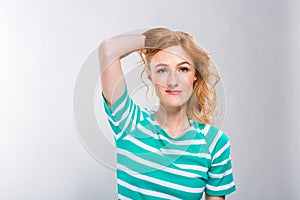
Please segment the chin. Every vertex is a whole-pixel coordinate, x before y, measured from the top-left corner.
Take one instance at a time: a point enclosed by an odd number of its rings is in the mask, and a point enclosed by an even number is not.
[[[186,105],[188,103],[186,102],[170,101],[170,100],[168,101],[164,100],[163,102],[161,99],[160,103],[163,107],[174,108],[180,108]]]

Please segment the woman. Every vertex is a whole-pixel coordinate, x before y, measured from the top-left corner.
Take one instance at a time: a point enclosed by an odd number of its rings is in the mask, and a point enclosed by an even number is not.
[[[211,64],[209,55],[196,42],[189,34],[179,31],[174,31],[164,28],[153,28],[140,35],[136,34],[121,35],[104,40],[99,47],[99,58],[102,88],[105,109],[110,124],[113,130],[117,149],[117,167],[118,199],[201,199],[204,193],[207,200],[220,200],[235,190],[231,165],[229,140],[223,132],[212,125],[216,103],[215,85],[219,78]],[[150,111],[135,104],[128,94],[127,88],[121,66],[120,59],[135,51],[139,51],[148,78],[154,86],[156,95],[159,99],[159,108],[155,111]]]

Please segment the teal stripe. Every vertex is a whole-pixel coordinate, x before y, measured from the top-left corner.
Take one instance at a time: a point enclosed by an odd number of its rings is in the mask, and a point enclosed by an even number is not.
[[[212,177],[208,183],[213,186],[225,185],[231,183],[233,179],[232,174],[228,174],[230,175],[225,176],[221,179],[217,178],[213,178],[212,180]]]
[[[207,193],[212,196],[224,196],[229,194],[235,191],[236,190],[236,186],[235,185],[231,187],[230,188],[225,190],[215,191],[207,189],[205,190],[206,192]]]
[[[226,148],[222,154],[215,158],[214,163],[219,163],[226,159],[230,157],[230,150],[228,147],[227,150]]]
[[[157,197],[155,196],[139,193],[133,190],[129,189],[128,188],[121,185],[118,185],[118,192],[123,195],[127,197],[128,198],[135,200],[143,200],[147,199],[156,200],[165,200],[169,198],[167,198]],[[153,187],[152,189],[148,189],[148,190],[152,190],[153,192]],[[139,184],[140,185],[143,183]]]
[[[122,159],[120,160],[124,162],[122,164],[132,171],[144,174],[151,177],[168,181],[168,182],[176,184],[180,183],[180,185],[181,185],[194,188],[196,186],[200,186],[200,185],[205,183],[200,177],[196,178],[192,177],[195,175],[196,176],[200,176],[201,172],[188,173],[187,171],[182,171],[182,169],[180,169],[170,164],[171,165],[165,166],[158,166],[161,168],[159,169],[145,165],[145,162],[143,163],[136,162],[132,160],[125,155],[118,154],[118,159]],[[130,172],[126,171],[126,173],[133,175],[136,173],[132,174]],[[186,173],[181,173],[184,172]]]
[[[172,137],[157,124],[154,116],[154,112],[149,112],[140,108],[128,95],[127,86],[125,91],[110,110],[102,93],[105,111],[112,121],[120,123],[117,126],[110,122],[110,125],[117,137],[122,133],[122,137],[116,138],[117,154],[117,163],[120,168],[116,171],[118,179],[128,184],[152,191],[165,193],[183,199],[200,199],[203,194],[202,192],[195,193],[184,191],[184,187],[195,188],[205,188],[206,183],[212,186],[216,186],[217,191],[206,189],[206,193],[217,196],[229,194],[235,190],[235,185],[227,189],[220,190],[221,187],[227,184],[233,183],[233,174],[229,174],[221,178],[218,177],[214,178],[213,174],[222,174],[232,168],[231,161],[221,166],[213,166],[212,164],[220,163],[230,157],[230,147],[226,148],[217,158],[215,156],[229,141],[228,137],[222,132],[219,133],[221,137],[216,141],[219,129],[211,125],[205,136],[201,133],[206,127],[206,125],[195,121],[191,121],[192,128],[180,136],[175,138]],[[119,184],[118,187],[118,193],[132,199],[163,199],[163,198],[140,194],[140,193],[126,188]],[[153,178],[175,184],[174,187],[169,187],[136,178],[134,174],[138,173]],[[192,169],[185,169],[184,166],[201,166],[213,175],[210,176],[204,171]],[[180,144],[175,142],[191,140],[202,140],[203,144]],[[121,170],[123,165],[136,173],[132,174]],[[200,176],[197,178],[187,177],[193,174]],[[183,189],[175,189],[175,185],[180,185]],[[138,129],[139,126],[143,127],[148,133],[141,131],[144,129]],[[150,166],[148,162],[151,162],[151,165],[156,164],[161,166]],[[212,144],[216,144],[211,149],[211,153],[209,148]],[[146,149],[142,145],[146,145],[150,149]],[[166,151],[170,153],[162,155]],[[177,171],[166,171],[169,170],[179,170]],[[180,168],[180,164],[185,165]],[[189,153],[194,155],[185,155]],[[179,172],[185,172],[185,175]]]
[[[140,183],[136,186],[143,189],[152,190],[157,192],[166,193],[178,197],[176,198],[185,199],[195,199],[195,197],[200,197],[201,194],[199,194],[191,193],[164,186],[163,186],[159,184],[143,180],[144,179],[140,179],[133,176],[124,172],[118,172],[118,177],[121,179],[127,180],[131,180],[132,182],[136,182]],[[162,175],[157,171],[149,173],[145,174],[148,176],[154,177],[158,177]],[[197,182],[196,181],[193,184],[195,188],[195,184],[196,185],[199,187],[205,188],[205,183]],[[167,177],[163,176],[163,177],[168,178],[170,177]],[[174,176],[173,179],[174,181]]]
[[[210,127],[207,133],[206,132],[206,136],[205,136],[208,147],[211,145],[217,135],[219,130],[215,127],[214,126],[210,126]]]

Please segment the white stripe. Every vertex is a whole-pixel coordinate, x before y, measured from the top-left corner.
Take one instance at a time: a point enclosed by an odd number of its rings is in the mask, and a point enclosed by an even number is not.
[[[167,141],[169,143],[177,145],[195,145],[204,144],[207,142],[203,139],[187,140],[180,141],[172,140],[162,135],[157,136],[159,135],[153,133],[152,131],[139,124],[138,123],[137,127],[139,130],[154,138],[155,139],[161,139]],[[192,129],[188,131],[190,131],[194,130],[197,131],[196,129],[192,128]]]
[[[205,137],[208,132],[210,128],[210,125],[206,124],[208,125],[205,125],[204,129],[201,130],[201,131],[204,135]]]
[[[117,125],[112,117],[113,116],[111,116],[105,112],[107,120],[108,119],[114,126],[118,126]]]
[[[118,120],[120,121],[117,121],[113,119],[115,121],[114,125],[115,123],[115,126],[119,126],[119,124],[126,118],[130,118],[127,116],[131,116],[132,110],[131,108],[133,105],[132,106],[133,102],[131,101],[130,100],[129,105],[123,113],[120,119]],[[112,116],[115,116],[117,112],[123,108],[125,106],[122,104],[125,104],[126,100],[123,102],[121,102],[123,103],[119,105],[112,114]],[[129,98],[128,96],[126,99]]]
[[[114,135],[117,140],[123,135],[124,131],[125,130],[121,130],[121,132],[117,134],[115,133]],[[106,114],[107,118],[109,121],[110,122],[115,126],[117,126],[117,125],[110,116]]]
[[[139,108],[141,109],[140,115],[141,113],[140,117],[140,121],[144,121],[144,116],[143,118],[144,112],[143,108]]]
[[[117,121],[116,120],[112,118],[112,120],[116,121],[115,122],[114,123],[115,126],[119,126],[120,123],[126,118],[127,118],[128,114],[129,116],[129,110],[130,112],[129,106],[128,108],[123,114],[119,120],[120,121]]]
[[[155,139],[162,139],[168,142],[169,143],[176,145],[195,145],[204,144],[206,143],[204,139],[198,139],[184,140],[178,141],[170,139],[162,135],[157,136],[159,137],[155,137]],[[191,129],[193,130],[188,130],[190,131],[195,130],[196,132],[196,129]]]
[[[123,102],[116,108],[115,109],[113,113],[112,114],[113,116],[117,115],[115,114],[124,107],[126,103],[128,98],[129,98],[128,94],[127,96]]]
[[[226,159],[221,162],[210,165],[213,167],[224,165],[226,165],[230,160],[230,158]]]
[[[214,139],[209,148],[209,150],[212,154],[214,147],[215,149],[216,144],[223,133],[220,129],[217,133],[217,134]]]
[[[118,199],[123,200],[133,200],[131,199],[126,197],[120,194],[118,194]]]
[[[130,113],[124,117],[128,118],[127,119],[125,123],[123,128],[121,129],[126,130],[128,126],[132,119],[131,118],[132,114],[133,115],[132,111],[133,113],[133,109],[130,109]],[[123,119],[119,120],[122,121],[123,121]],[[132,123],[134,123],[133,121]]]
[[[228,175],[231,174],[232,174],[232,169],[230,169],[225,172],[221,174],[214,174],[209,172],[209,174],[208,172],[209,177],[214,178],[218,178],[219,179],[223,178],[223,177]]]
[[[170,199],[179,200],[181,199],[177,198],[174,196],[163,193],[150,190],[140,188],[132,185],[119,179],[117,181],[119,185],[120,185],[129,189],[133,191],[135,191],[139,193],[141,193],[145,195],[153,196],[163,198]]]
[[[138,146],[143,149],[144,149],[153,153],[155,153],[159,155],[165,154],[178,155],[187,155],[199,157],[209,159],[211,159],[211,155],[210,154],[202,153],[191,153],[184,151],[177,150],[163,149],[158,149],[148,145],[138,140],[132,136],[130,135],[126,135],[124,138],[124,140],[127,140],[131,142],[137,146]]]
[[[141,114],[140,121],[144,121],[145,120],[144,115],[145,114],[146,114],[148,119],[150,116],[149,110],[147,108],[143,107],[140,106],[141,112]]]
[[[138,173],[133,171],[129,169],[125,166],[120,164],[117,164],[117,168],[126,172],[132,176],[136,177],[136,178],[140,179],[156,184],[163,186],[168,187],[172,189],[175,189],[191,193],[202,193],[204,190],[204,188],[193,188],[181,185],[180,185],[162,180],[144,175],[142,174],[138,174]]]
[[[199,145],[204,144],[206,143],[204,139],[196,139],[194,140],[189,140],[177,141],[173,141],[169,140],[169,143],[176,145]]]
[[[126,135],[124,138],[124,140],[126,140],[130,141],[136,145],[140,147],[153,153],[155,153],[161,155],[162,155],[160,151],[157,149],[142,142],[138,140],[132,136],[130,135]]]
[[[199,157],[204,158],[211,159],[211,155],[210,154],[202,153],[192,153],[184,151],[179,150],[165,149],[161,148],[160,151],[164,154],[177,155],[181,155],[179,156],[185,155]]]
[[[135,129],[137,120],[137,117],[138,113],[137,115],[138,108],[135,104],[135,112],[133,121],[130,131],[133,131]]]
[[[129,158],[134,161],[143,165],[149,166],[156,169],[153,169],[153,171],[159,170],[162,171],[168,172],[173,174],[182,176],[192,178],[199,178],[200,176],[196,174],[180,170],[167,167],[168,166],[161,165],[154,162],[152,162],[148,160],[143,159],[133,154],[128,151],[118,148],[117,151],[117,153],[121,154]]]
[[[122,128],[120,133],[117,135],[116,136],[117,141],[123,134],[127,128],[131,120],[131,116],[132,116],[133,109],[130,109],[130,105],[129,107],[126,111],[122,116],[120,120],[114,123],[114,125],[119,127]],[[123,127],[123,128],[118,125],[123,121],[124,121],[125,118],[127,118]],[[127,113],[130,112],[129,114]],[[134,121],[133,124],[134,126]]]
[[[212,162],[221,155],[224,151],[228,149],[230,145],[230,144],[229,140],[214,156],[213,155]]]
[[[123,134],[124,132],[124,130],[121,130],[121,132],[117,134],[115,134],[115,137],[117,141]]]
[[[154,138],[157,139],[162,139],[168,142],[169,143],[177,145],[195,145],[204,144],[206,143],[204,139],[199,139],[183,140],[173,140],[166,137],[162,135],[157,136],[160,138]],[[186,132],[194,131],[196,131],[198,130],[192,127],[191,129]]]
[[[147,129],[143,126],[141,124],[137,124],[137,128],[141,130],[139,131],[141,131],[146,134],[150,136],[155,138],[156,135],[151,131]]]
[[[106,114],[106,118],[115,126],[116,126],[116,124],[113,119],[112,119],[110,115]]]
[[[206,173],[208,170],[208,168],[206,167],[204,167],[196,165],[179,164],[173,164],[176,166],[183,169],[187,169],[199,171]]]
[[[232,181],[231,183],[225,185],[219,186],[213,186],[208,184],[207,183],[206,188],[213,191],[218,191],[225,190],[229,189],[235,185],[236,184]]]

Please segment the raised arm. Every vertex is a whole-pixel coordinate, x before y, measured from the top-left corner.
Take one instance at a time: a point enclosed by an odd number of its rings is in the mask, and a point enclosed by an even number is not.
[[[145,35],[132,34],[127,35],[121,35],[106,39],[99,45],[98,52],[98,56],[100,68],[100,74],[102,89],[104,95],[110,106],[112,106],[116,101],[123,93],[125,89],[126,84],[125,83],[124,76],[120,60],[124,57],[137,50],[144,48],[145,39]]]

